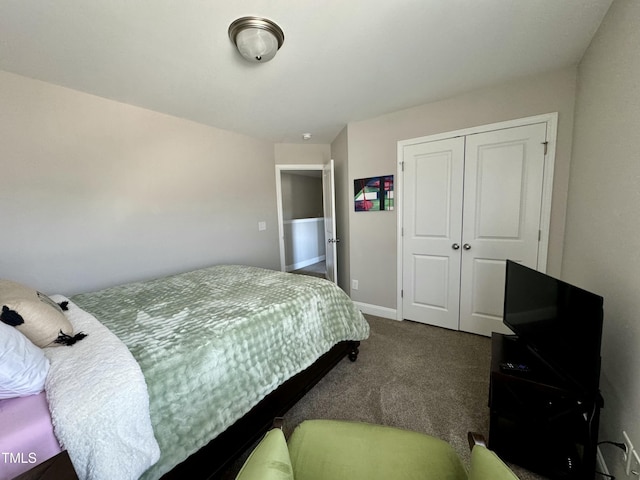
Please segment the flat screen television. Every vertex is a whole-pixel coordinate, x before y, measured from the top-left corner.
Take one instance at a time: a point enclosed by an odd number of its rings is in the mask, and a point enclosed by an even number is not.
[[[597,394],[599,387],[600,365],[600,351],[603,322],[603,298],[597,295],[507,259],[503,321],[517,336],[519,341],[524,342],[540,359],[557,372],[560,377],[570,382],[577,388],[586,393]]]

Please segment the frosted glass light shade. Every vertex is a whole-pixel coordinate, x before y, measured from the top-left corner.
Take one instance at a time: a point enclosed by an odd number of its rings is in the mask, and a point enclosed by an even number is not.
[[[275,36],[265,30],[257,28],[249,28],[239,32],[236,37],[236,44],[239,52],[247,60],[255,62],[265,62],[271,60],[275,55],[278,49],[278,42]]]
[[[284,35],[279,26],[270,20],[258,17],[243,17],[233,22],[229,28],[229,36],[231,40],[236,46],[240,54],[249,61],[263,63],[272,59],[280,48],[284,41]]]

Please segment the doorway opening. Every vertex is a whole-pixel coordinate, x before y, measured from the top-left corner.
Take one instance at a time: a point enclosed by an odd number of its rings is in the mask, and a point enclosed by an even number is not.
[[[276,169],[276,176],[278,203],[278,214],[280,237],[281,270],[289,272],[327,278],[326,261],[326,245],[323,202],[323,165],[278,165]]]

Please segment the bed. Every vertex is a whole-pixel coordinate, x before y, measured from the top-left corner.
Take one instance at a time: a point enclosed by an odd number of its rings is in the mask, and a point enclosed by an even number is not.
[[[0,451],[4,456],[0,460],[0,480],[14,478],[39,460],[53,457],[61,452],[61,448],[54,434],[47,402],[45,392],[41,393],[24,397],[9,398],[0,400],[0,424],[1,428],[0,441]],[[13,461],[4,458],[5,454],[14,453]]]
[[[355,361],[360,341],[368,337],[368,324],[346,294],[327,280],[238,265],[221,265],[154,280],[127,284],[71,297],[52,296],[57,303],[69,301],[67,314],[76,331],[82,330],[89,336],[71,347],[45,348],[51,365],[45,386],[55,432],[81,478],[122,478],[117,468],[150,464],[140,478],[205,478],[216,474],[267,430],[274,416],[281,415],[346,354]],[[158,451],[154,452],[147,428],[132,415],[145,417],[145,409],[135,412],[148,397],[148,416]],[[124,435],[121,450],[107,455],[112,460],[102,462],[104,444],[118,443],[122,429],[135,431]],[[108,373],[108,379],[98,382],[96,371]],[[122,371],[137,379],[131,387]],[[117,397],[131,397],[118,404]],[[113,413],[120,408],[127,413]],[[78,404],[77,397],[86,398]],[[145,441],[150,447],[143,451]]]

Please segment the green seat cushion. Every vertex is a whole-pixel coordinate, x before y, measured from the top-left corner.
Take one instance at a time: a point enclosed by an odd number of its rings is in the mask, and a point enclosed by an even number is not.
[[[235,480],[293,480],[293,473],[286,441],[283,432],[279,429],[272,429],[264,437],[249,456]]]
[[[469,474],[469,480],[518,480],[518,478],[502,460],[492,451],[480,445],[473,446],[471,457],[471,464]]]
[[[450,445],[443,441],[420,433],[384,426],[353,422],[326,420],[310,420],[302,423],[296,428],[289,441],[289,451],[295,480],[352,480],[356,479],[379,480],[467,480],[466,472],[460,460]]]

